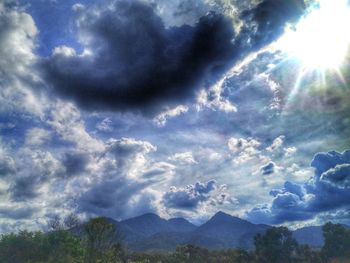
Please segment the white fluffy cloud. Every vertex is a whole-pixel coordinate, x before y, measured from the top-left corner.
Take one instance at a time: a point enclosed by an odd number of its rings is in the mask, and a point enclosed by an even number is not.
[[[280,136],[276,138],[273,141],[271,145],[266,148],[267,151],[272,152],[278,149],[282,146],[284,142],[285,136]]]
[[[196,164],[197,162],[194,158],[194,157],[191,151],[187,151],[189,152],[175,153],[173,156],[169,157],[169,160],[186,164]]]
[[[26,145],[35,146],[40,146],[47,142],[51,139],[51,135],[50,131],[40,128],[30,128],[26,133],[25,139],[25,143]]]
[[[187,112],[188,111],[188,107],[183,105],[180,105],[176,107],[163,112],[156,116],[153,120],[153,121],[156,125],[160,127],[165,126],[166,123],[169,118],[173,118],[177,116],[181,115]]]
[[[243,139],[245,138],[240,138],[238,139],[233,137],[228,140],[228,146],[231,151],[235,156],[234,159],[234,163],[238,164],[242,164],[247,162],[255,157],[258,157],[261,152],[258,148],[261,144],[260,142],[255,139],[251,138]]]

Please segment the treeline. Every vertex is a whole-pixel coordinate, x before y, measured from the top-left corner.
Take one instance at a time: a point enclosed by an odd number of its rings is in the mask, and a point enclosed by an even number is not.
[[[23,231],[2,235],[0,239],[0,263],[120,263],[128,262],[147,263],[174,263],[178,262],[199,263],[274,263],[313,263],[350,262],[350,230],[339,224],[326,223],[323,227],[323,231],[325,243],[321,249],[315,249],[297,243],[292,234],[286,227],[274,227],[266,231],[266,233],[257,235],[254,240],[255,249],[251,251],[236,249],[213,251],[191,245],[180,246],[173,252],[165,253],[138,253],[128,252],[126,247],[115,241],[118,235],[117,229],[106,218],[95,218],[84,224],[80,224],[74,216],[69,216],[63,223],[58,217],[50,222],[50,232],[33,232]]]

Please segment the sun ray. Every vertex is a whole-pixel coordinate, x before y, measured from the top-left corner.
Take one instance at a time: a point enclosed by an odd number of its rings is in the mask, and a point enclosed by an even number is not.
[[[287,60],[293,60],[299,65],[300,69],[294,85],[286,99],[283,110],[286,110],[303,87],[303,79],[306,78],[309,80],[316,81],[318,90],[320,91],[326,88],[330,76],[337,78],[343,85],[340,86],[346,86],[346,81],[340,69],[345,60],[349,50],[350,38],[350,8],[347,0],[319,0],[317,6],[312,7],[293,29],[289,29],[284,35],[276,44],[277,48],[289,54]]]

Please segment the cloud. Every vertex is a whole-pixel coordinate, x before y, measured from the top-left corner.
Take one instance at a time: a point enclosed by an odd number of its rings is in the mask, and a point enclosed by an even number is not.
[[[266,148],[267,151],[272,152],[273,152],[278,149],[282,146],[285,138],[285,136],[280,136],[275,139],[274,140],[270,146]]]
[[[112,122],[110,118],[105,118],[95,127],[100,131],[111,131],[113,130],[111,126]]]
[[[64,178],[66,171],[60,160],[56,159],[50,152],[39,150],[33,150],[29,148],[25,148],[21,150],[20,161],[20,166],[16,174],[11,179],[10,185],[8,192],[12,200],[17,202],[26,201],[38,197],[42,192],[44,186],[60,178]]]
[[[284,150],[284,155],[285,157],[289,157],[293,155],[297,152],[297,148],[295,147],[290,147],[282,149]]]
[[[163,196],[162,202],[166,208],[193,210],[204,204],[213,205],[213,206],[227,202],[231,202],[231,198],[229,196],[225,191],[227,186],[223,185],[217,185],[217,182],[215,180],[211,180],[205,183],[198,182],[193,185],[188,185],[185,187],[178,187],[172,186]]]
[[[29,175],[31,176],[25,176],[16,178],[12,183],[8,191],[9,191],[12,200],[16,202],[27,201],[31,199],[35,198],[39,195],[38,190],[38,185],[41,185],[39,181],[40,181],[39,177],[38,177],[34,175]]]
[[[81,195],[78,201],[78,208],[80,212],[82,212],[94,215],[105,216],[115,218],[121,218],[137,214],[141,214],[143,212],[149,212],[154,211],[152,201],[154,198],[152,194],[147,193],[147,191],[142,192],[151,183],[140,183],[133,181],[126,180],[124,177],[112,180],[105,180],[99,183]]]
[[[36,211],[35,209],[28,207],[18,207],[18,208],[11,206],[12,207],[2,206],[0,208],[0,214],[1,218],[5,218],[17,220],[23,219],[27,219],[32,217],[32,216]]]
[[[269,163],[261,167],[261,169],[260,169],[263,175],[269,175],[274,173],[275,172],[275,168],[276,166],[274,162],[269,162]]]
[[[146,164],[146,160],[145,155],[151,152],[155,152],[157,148],[150,143],[149,142],[136,140],[132,138],[124,138],[120,139],[111,139],[107,141],[106,146],[106,150],[105,155],[112,157],[116,161],[116,165],[118,168],[128,172],[124,175],[134,179],[139,173],[141,168]]]
[[[194,159],[193,154],[190,150],[189,152],[187,152],[177,153],[170,157],[169,156],[169,160],[174,161],[175,161],[186,164],[195,164],[198,162]]]
[[[254,8],[244,11],[241,16],[246,24],[236,37],[232,21],[223,15],[211,12],[201,17],[193,26],[187,25],[166,27],[151,5],[136,1],[117,1],[112,7],[77,7],[77,25],[81,41],[85,48],[83,54],[78,54],[70,47],[63,46],[55,48],[52,56],[42,59],[39,67],[48,84],[56,94],[74,101],[85,109],[132,111],[138,111],[144,114],[155,114],[191,100],[200,88],[209,88],[219,80],[223,73],[239,59],[271,42],[281,35],[285,24],[302,13],[296,1],[274,1],[266,0]],[[235,107],[225,100],[217,96],[213,102],[216,106],[227,111],[236,111]]]
[[[36,146],[40,146],[44,144],[46,142],[50,140],[51,136],[50,132],[44,129],[40,128],[32,128],[27,131],[25,139],[25,144],[27,145]]]
[[[338,187],[342,189],[350,189],[350,162],[346,164],[336,165],[335,167],[330,169],[322,174],[320,180],[322,182],[331,184],[333,186]]]
[[[79,152],[66,152],[63,157],[62,164],[63,165],[65,169],[64,176],[66,177],[70,177],[81,173],[85,171],[86,171],[88,165],[91,160],[90,156],[87,154]]]
[[[252,49],[258,49],[270,43],[283,34],[286,23],[291,22],[296,22],[304,12],[305,5],[303,0],[266,0],[261,2],[257,5],[249,9],[242,12],[241,17],[244,23],[238,37],[238,44],[242,43],[246,46]]]
[[[16,167],[15,161],[14,160],[11,156],[5,155],[6,154],[0,152],[0,177],[4,177],[15,174],[17,170]]]
[[[187,112],[188,111],[188,107],[181,105],[178,106],[172,109],[167,110],[159,114],[155,117],[154,117],[153,121],[156,125],[160,127],[165,126],[166,123],[169,118],[172,118],[178,116]]]
[[[164,181],[171,180],[174,173],[175,166],[171,164],[163,162],[157,162],[147,156],[158,149],[153,145],[146,141],[137,140],[132,138],[123,138],[119,139],[110,139],[105,144],[105,150],[96,159],[92,158],[89,163],[88,177],[88,181],[83,180],[85,176],[80,178],[83,190],[79,189],[79,196],[76,202],[77,208],[80,213],[84,213],[89,216],[94,215],[100,215],[116,218],[123,218],[147,212],[157,212],[156,201],[158,191],[152,189],[152,186]]]
[[[251,138],[243,139],[245,138],[240,138],[238,139],[233,137],[228,140],[228,146],[231,151],[235,156],[233,161],[237,164],[241,164],[245,163],[250,160],[251,160],[255,157],[259,157],[259,156],[261,152],[258,148],[259,147],[261,143],[255,139]]]
[[[225,78],[224,78],[215,83],[211,88],[207,90],[203,89],[198,92],[197,97],[197,102],[196,106],[197,110],[200,110],[204,108],[207,108],[212,110],[215,111],[219,110],[226,113],[237,112],[237,109],[235,105],[234,105],[228,100],[221,95],[222,91],[221,89],[223,84],[225,80]]]
[[[181,100],[192,94],[196,88],[205,85],[203,76],[225,65],[231,58],[234,50],[231,42],[234,37],[234,33],[230,21],[222,15],[211,13],[201,18],[194,27],[188,26],[165,28],[160,17],[156,15],[151,6],[137,1],[117,1],[113,8],[105,9],[98,12],[85,11],[79,13],[78,28],[83,36],[87,51],[91,49],[91,54],[76,55],[67,47],[59,47],[51,57],[42,61],[43,69],[47,80],[58,94],[73,99],[84,108],[97,109],[115,109],[119,110],[144,109],[152,110],[155,105],[160,104],[164,107],[163,100],[174,106],[173,100]]]
[[[2,1],[0,4],[0,84],[1,88],[0,97],[0,113],[4,112],[19,111],[26,115],[31,114],[35,116],[42,116],[45,104],[37,88],[39,77],[34,65],[37,61],[38,57],[35,55],[34,50],[36,46],[36,38],[38,34],[38,30],[32,17],[21,8],[15,3],[10,4]]]
[[[76,145],[78,150],[88,152],[101,152],[105,149],[103,143],[89,134],[86,129],[85,124],[81,117],[80,111],[71,103],[67,103],[59,101],[53,104],[50,110],[48,118],[46,123],[51,126],[54,131],[65,141],[70,142]]]
[[[316,170],[314,176],[308,181],[302,184],[285,181],[284,187],[280,189],[273,189],[270,194],[274,197],[271,205],[264,205],[255,208],[248,212],[247,217],[255,222],[276,223],[278,224],[287,221],[291,221],[312,219],[320,213],[336,211],[338,209],[349,209],[350,187],[350,150],[340,153],[336,152],[320,153],[316,154],[310,165]]]

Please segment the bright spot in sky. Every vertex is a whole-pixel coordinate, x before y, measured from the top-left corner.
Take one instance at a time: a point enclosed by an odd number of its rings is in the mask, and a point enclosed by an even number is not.
[[[288,52],[291,56],[296,58],[301,61],[306,68],[311,69],[316,69],[337,68],[343,61],[348,51],[350,40],[350,8],[346,0],[320,0],[319,7],[313,10],[301,20],[296,26],[294,30],[290,30],[283,36],[278,44],[281,49]]]

